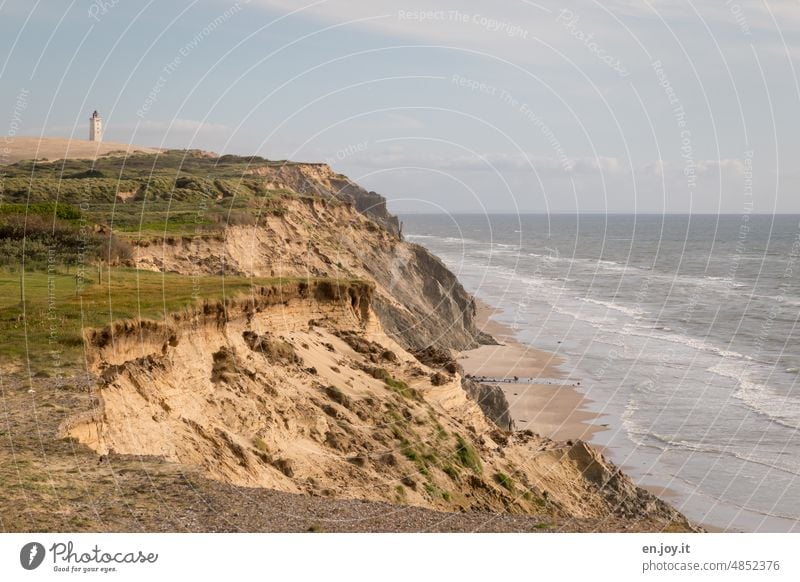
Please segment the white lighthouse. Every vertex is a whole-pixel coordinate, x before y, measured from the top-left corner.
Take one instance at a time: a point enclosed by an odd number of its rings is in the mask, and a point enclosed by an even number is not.
[[[102,142],[102,121],[97,111],[95,110],[90,118],[89,135],[89,140],[95,142]]]

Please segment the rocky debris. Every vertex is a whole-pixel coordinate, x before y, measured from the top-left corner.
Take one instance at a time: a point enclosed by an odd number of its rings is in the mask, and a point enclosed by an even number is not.
[[[274,338],[268,334],[260,335],[250,330],[243,331],[243,338],[248,347],[252,350],[263,354],[272,364],[298,365],[302,367],[303,363],[302,358],[297,355],[293,346],[289,343],[281,339]]]
[[[211,380],[215,383],[229,383],[235,381],[237,377],[237,365],[235,356],[231,350],[222,345],[218,351],[212,354],[213,362]]]
[[[440,372],[436,372],[431,375],[430,379],[433,386],[441,386],[446,384],[450,382],[451,378],[446,375]]]
[[[607,498],[609,504],[615,507],[615,513],[622,516],[632,518],[638,515],[649,514],[665,520],[673,521],[684,519],[675,509],[646,490],[636,487],[634,483],[623,475],[621,470],[606,460],[600,452],[590,446],[582,440],[578,440],[566,451],[566,456],[577,465],[585,479],[595,485],[599,493]]]
[[[498,426],[504,430],[514,430],[514,423],[510,413],[510,405],[504,393],[500,387],[480,383],[468,378],[462,378],[462,386],[470,399],[476,402],[486,416]]]
[[[434,369],[442,369],[450,374],[463,373],[463,368],[456,360],[452,352],[448,350],[431,345],[421,349],[412,350],[412,354],[422,363]]]
[[[498,340],[489,334],[483,331],[478,330],[475,337],[478,344],[481,345],[502,345]]]
[[[361,333],[351,330],[336,330],[333,333],[347,343],[355,352],[368,355],[372,362],[377,363],[383,360],[393,363],[398,361],[397,355],[393,352],[385,348],[376,342],[367,339]]]

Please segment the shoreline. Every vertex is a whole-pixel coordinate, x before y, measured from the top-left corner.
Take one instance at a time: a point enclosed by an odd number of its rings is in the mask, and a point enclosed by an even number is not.
[[[589,443],[596,433],[607,430],[607,426],[600,422],[602,415],[592,412],[586,407],[593,402],[578,391],[579,380],[570,378],[560,369],[563,359],[557,355],[523,344],[515,339],[513,329],[491,318],[500,310],[476,299],[476,325],[480,330],[493,336],[501,345],[486,345],[459,353],[458,360],[465,372],[479,382],[499,386],[505,394],[510,406],[510,413],[518,430],[530,430],[542,436],[563,441],[580,439]]]
[[[567,376],[560,367],[565,362],[561,356],[525,344],[517,340],[511,327],[492,319],[500,310],[476,298],[476,327],[496,339],[500,345],[486,345],[459,353],[458,360],[465,372],[477,381],[501,387],[510,405],[510,413],[518,431],[528,429],[542,436],[561,441],[581,439],[613,460],[613,449],[591,441],[595,435],[613,428],[610,423],[601,421],[607,415],[591,411],[588,406],[595,402],[579,391],[580,381]],[[645,484],[640,483],[642,476],[629,461],[617,465],[621,470],[632,477],[638,486],[675,507],[679,507],[682,496],[671,487],[653,483]],[[720,527],[701,522],[697,524],[709,533],[727,531]]]

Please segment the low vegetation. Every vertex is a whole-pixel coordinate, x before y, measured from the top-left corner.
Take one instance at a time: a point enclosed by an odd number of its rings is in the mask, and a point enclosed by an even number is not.
[[[482,473],[482,467],[479,455],[471,444],[467,442],[464,438],[457,434],[456,439],[456,458],[459,464],[466,468],[470,469],[477,474]]]
[[[25,217],[38,216],[43,225],[55,226],[58,230],[99,225],[109,228],[119,238],[128,240],[149,239],[160,235],[189,236],[221,232],[226,225],[251,225],[270,215],[283,215],[286,211],[286,199],[304,197],[290,190],[270,187],[261,179],[247,173],[254,167],[292,165],[282,161],[269,161],[259,157],[222,156],[217,159],[201,152],[176,150],[157,154],[136,154],[125,157],[102,157],[96,160],[64,160],[53,163],[37,163],[26,161],[0,167],[0,191],[4,204],[0,205],[0,225],[16,214]],[[9,239],[0,232],[0,245]],[[37,232],[39,224],[32,225]]]
[[[421,400],[421,396],[418,391],[408,386],[408,384],[401,380],[395,378],[390,375],[384,378],[384,383],[392,390],[404,398],[407,398],[417,400]]]
[[[515,488],[514,483],[511,477],[501,472],[494,473],[493,479],[501,486],[513,494],[515,492]]]
[[[52,374],[58,372],[69,373],[81,368],[83,346],[82,329],[103,327],[116,320],[135,319],[165,320],[168,315],[205,299],[219,299],[244,294],[256,286],[282,285],[296,282],[290,279],[205,276],[197,277],[160,273],[117,267],[92,267],[86,270],[77,270],[64,265],[55,265],[48,271],[24,271],[20,268],[0,270],[0,350],[6,362],[27,363],[32,373]]]
[[[103,261],[109,264],[115,264],[130,259],[132,255],[131,247],[127,242],[112,234],[111,230],[95,228],[84,220],[80,211],[73,207],[51,203],[28,204],[0,204],[0,265],[12,266],[25,264],[29,268],[43,269],[52,264],[75,265],[82,263]]]

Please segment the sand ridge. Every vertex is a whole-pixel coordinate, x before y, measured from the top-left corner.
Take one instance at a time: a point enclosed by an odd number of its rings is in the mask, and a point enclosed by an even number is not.
[[[5,137],[0,144],[0,165],[11,164],[24,160],[34,160],[52,162],[64,159],[96,159],[103,156],[114,155],[128,155],[136,153],[159,153],[159,148],[136,146],[124,143],[106,142],[94,142],[78,139],[46,137]]]

